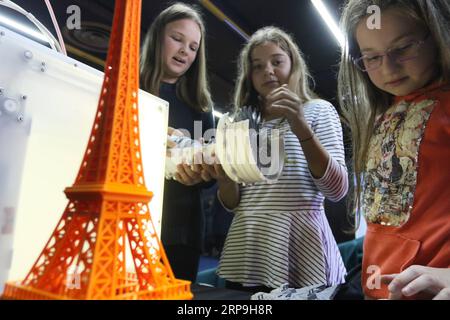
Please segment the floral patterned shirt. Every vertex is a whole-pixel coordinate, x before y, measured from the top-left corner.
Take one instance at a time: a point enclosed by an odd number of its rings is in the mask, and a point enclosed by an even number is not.
[[[363,204],[363,211],[368,222],[394,226],[400,226],[407,222],[412,208],[417,177],[418,155],[419,147],[429,118],[434,106],[434,101],[425,99],[417,102],[402,101],[386,112],[376,123],[374,133],[369,146],[368,160],[365,177],[365,188]]]
[[[382,115],[377,119],[369,147],[363,194],[363,208],[367,223],[367,230],[364,242],[364,251],[362,271],[362,283],[365,295],[374,299],[387,298],[388,294],[387,285],[377,282],[377,274],[398,274],[413,264],[439,268],[450,268],[450,88],[449,84],[435,83],[403,97],[396,97],[394,104]]]

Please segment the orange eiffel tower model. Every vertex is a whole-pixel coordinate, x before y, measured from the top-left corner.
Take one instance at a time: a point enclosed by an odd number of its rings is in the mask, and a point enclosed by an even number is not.
[[[23,282],[6,284],[3,298],[10,299],[191,299],[190,282],[175,279],[160,241],[155,231],[147,205],[153,195],[145,188],[140,148],[138,113],[138,72],[141,0],[116,0],[114,19],[103,84],[95,119],[84,157],[74,185],[64,190],[69,201],[61,219],[48,242]],[[127,270],[126,257],[131,255],[133,262],[131,271]]]

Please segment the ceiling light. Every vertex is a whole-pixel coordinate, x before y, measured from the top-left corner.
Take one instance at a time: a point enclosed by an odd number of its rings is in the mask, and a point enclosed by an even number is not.
[[[329,11],[325,5],[322,0],[311,0],[315,8],[321,16],[324,21],[337,40],[341,47],[344,47],[345,43],[345,39],[338,26],[329,12]]]

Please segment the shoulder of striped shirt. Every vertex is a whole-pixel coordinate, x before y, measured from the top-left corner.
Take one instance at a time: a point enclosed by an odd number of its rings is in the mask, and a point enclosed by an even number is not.
[[[306,106],[320,106],[318,105],[326,106],[330,106],[334,108],[333,104],[330,102],[326,100],[322,99],[313,99],[303,104]]]
[[[333,104],[331,102],[321,99],[313,99],[304,104],[304,106],[305,114],[309,114],[316,118],[324,115],[324,113],[328,115],[338,115],[337,111]]]

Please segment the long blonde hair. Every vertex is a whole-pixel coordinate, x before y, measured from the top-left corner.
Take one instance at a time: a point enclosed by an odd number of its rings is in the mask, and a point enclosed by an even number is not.
[[[295,43],[290,35],[277,27],[269,26],[260,29],[253,34],[241,51],[238,64],[238,74],[235,87],[234,98],[234,104],[235,108],[240,108],[243,106],[253,106],[258,107],[259,103],[258,94],[254,88],[252,82],[251,71],[251,56],[253,49],[257,46],[268,42],[272,42],[279,46],[284,51],[287,53],[291,60],[292,65],[289,83],[290,88],[305,102],[309,101],[317,97],[310,87],[310,81],[312,78],[309,73],[308,68],[297,45]]]
[[[190,19],[197,23],[201,32],[201,39],[196,58],[189,69],[186,72],[177,82],[177,93],[178,97],[194,109],[198,111],[209,111],[212,106],[211,96],[208,85],[206,70],[205,37],[205,30],[204,23],[199,12],[192,6],[181,3],[175,3],[160,13],[155,19],[145,37],[142,49],[140,63],[140,76],[141,88],[159,97],[159,92],[163,74],[163,64],[162,49],[164,33],[166,25],[171,22],[183,19]]]
[[[393,96],[379,89],[372,83],[367,74],[354,66],[353,59],[360,55],[359,47],[355,37],[356,28],[359,22],[368,16],[367,10],[370,5],[377,5],[382,11],[388,8],[395,8],[400,10],[418,24],[428,30],[438,48],[438,63],[440,67],[440,76],[443,82],[449,83],[450,77],[450,1],[444,0],[349,0],[345,6],[341,20],[341,26],[347,43],[342,52],[338,81],[338,93],[339,101],[344,118],[351,130],[352,137],[353,171],[354,179],[352,209],[350,213],[356,215],[357,228],[360,220],[362,183],[367,157],[368,146],[373,130],[376,117],[388,109],[393,101]]]

